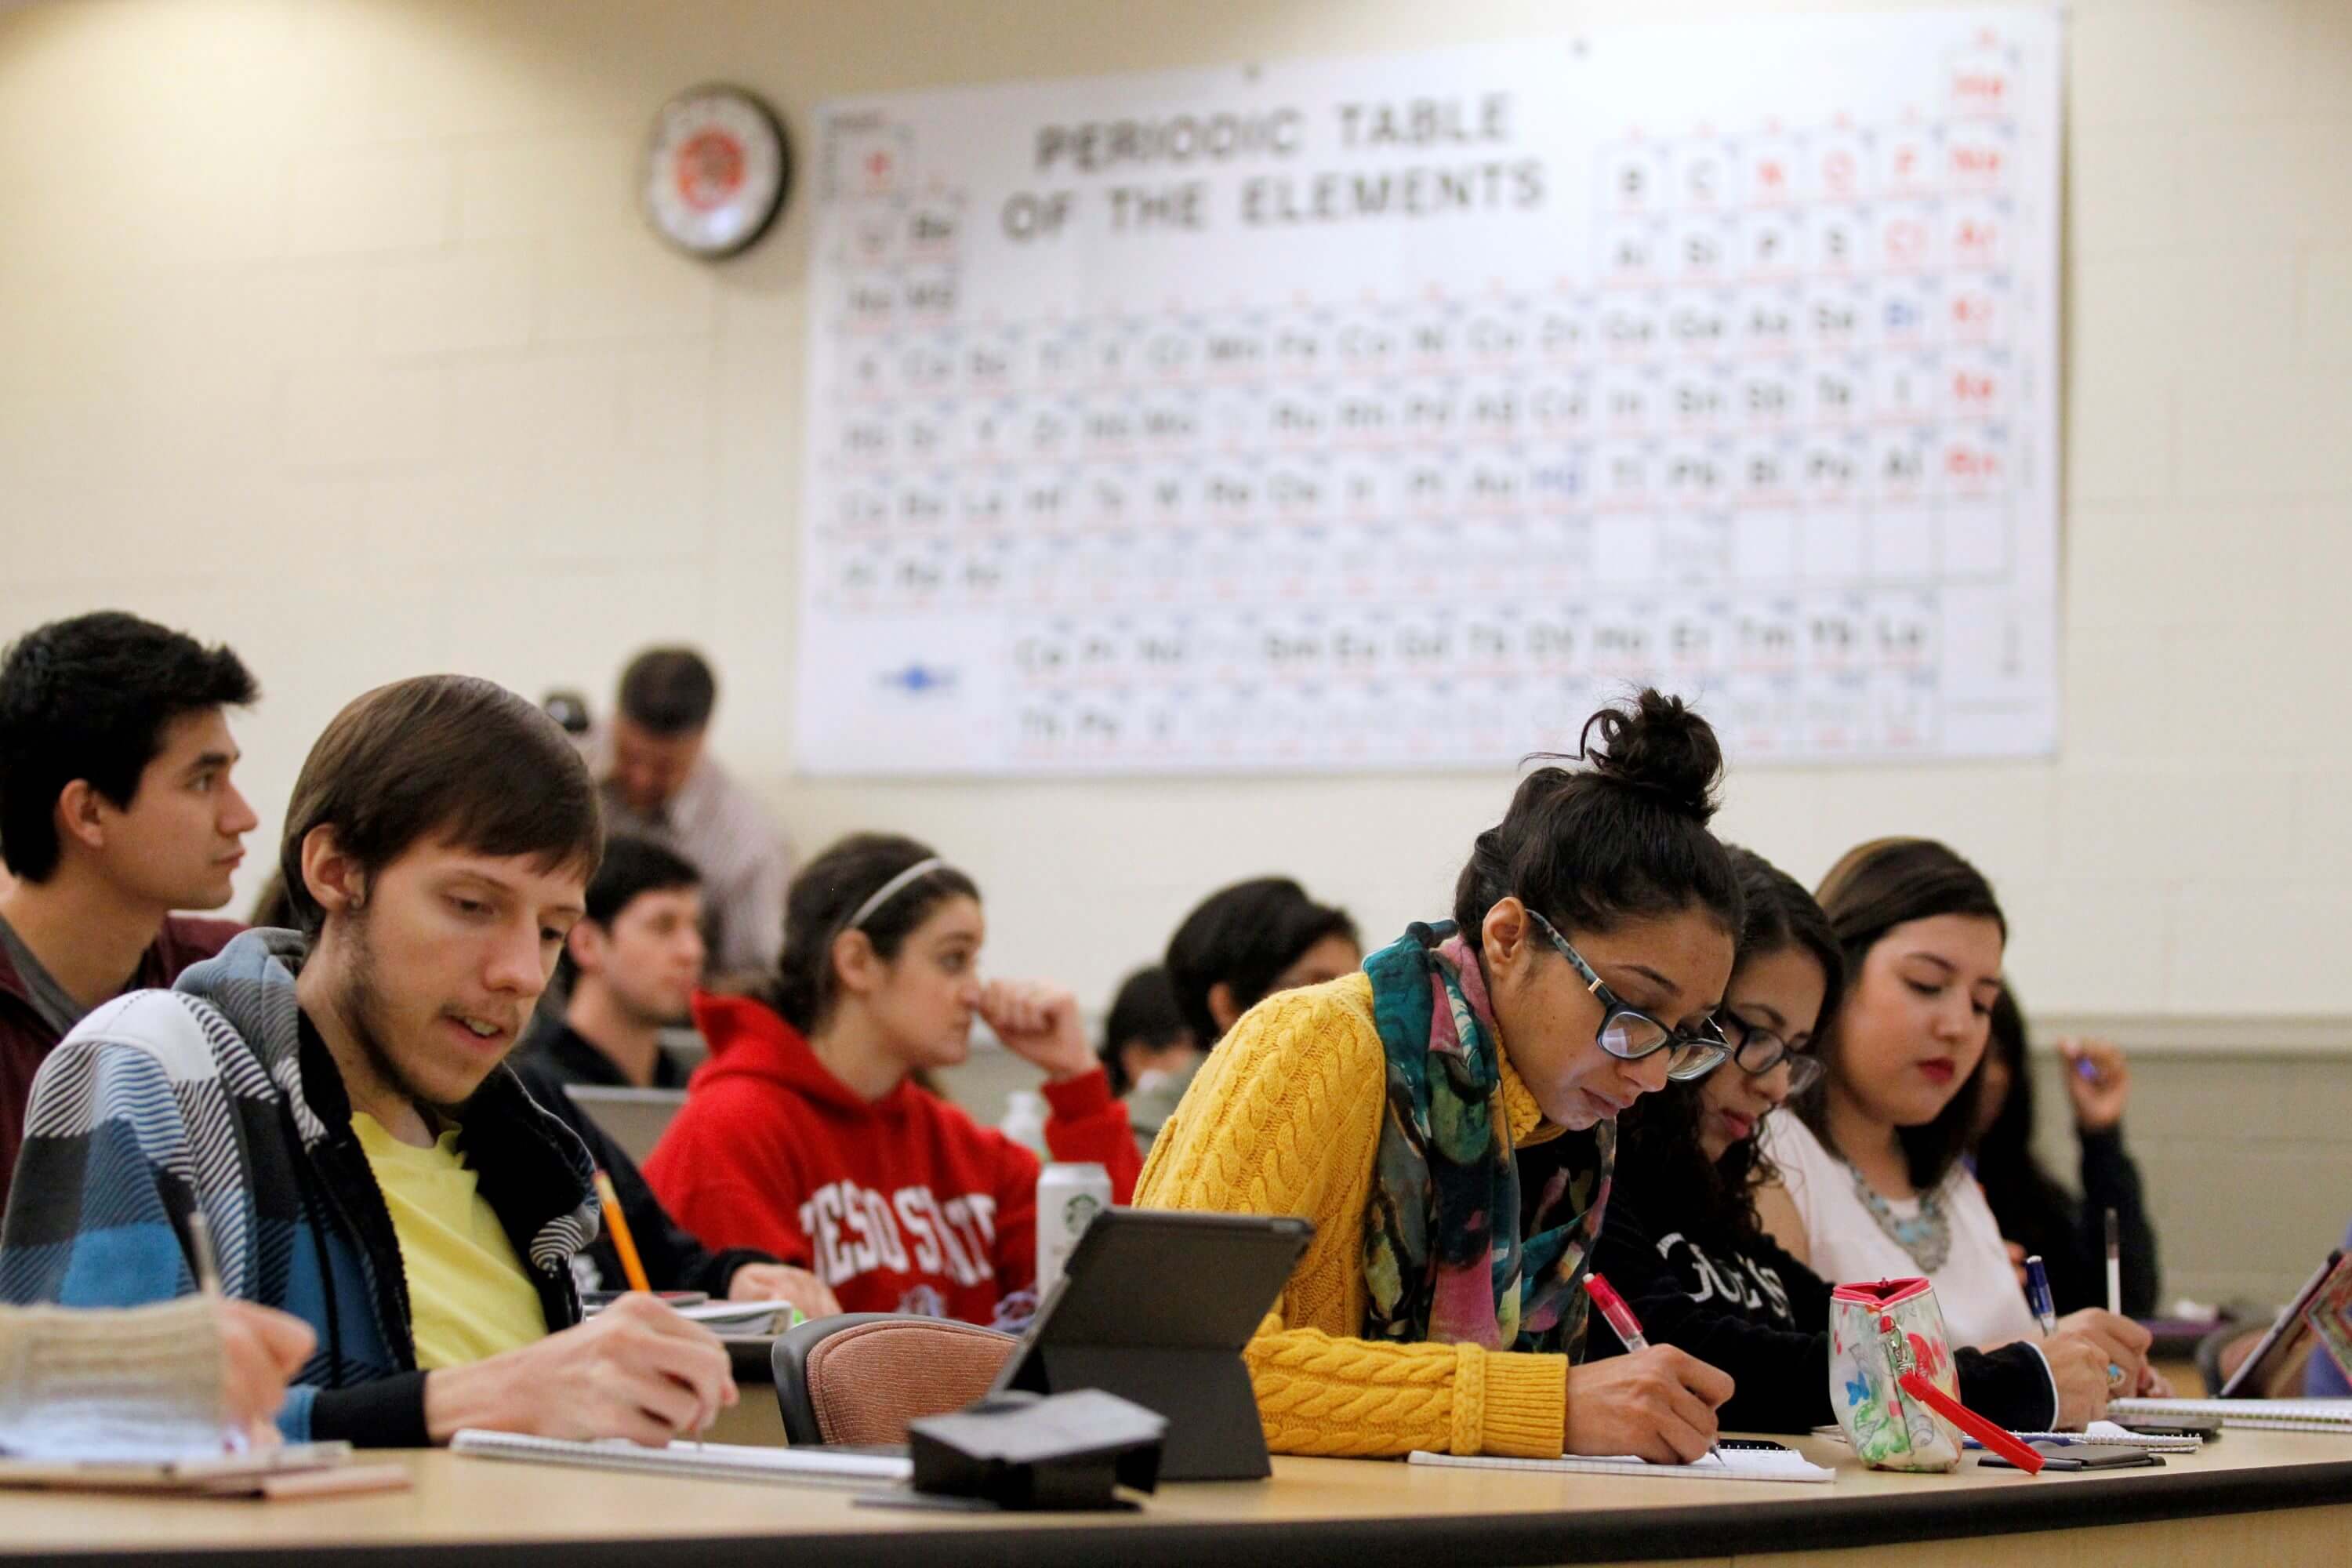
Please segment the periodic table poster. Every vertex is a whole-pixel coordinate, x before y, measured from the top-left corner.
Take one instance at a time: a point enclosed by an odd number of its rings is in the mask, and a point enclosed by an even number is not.
[[[817,773],[1047,773],[1492,766],[1570,743],[1589,710],[1645,681],[1693,697],[1743,763],[2044,754],[2055,747],[2059,26],[2055,13],[2000,9],[1651,26],[1410,55],[1013,84],[829,104],[818,112],[797,714],[800,765]]]

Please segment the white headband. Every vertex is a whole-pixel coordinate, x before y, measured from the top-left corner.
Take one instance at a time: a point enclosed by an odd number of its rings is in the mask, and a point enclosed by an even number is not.
[[[917,862],[885,883],[863,903],[843,930],[858,930],[898,893],[915,881],[933,871],[944,868],[946,863],[940,858],[933,857]]]

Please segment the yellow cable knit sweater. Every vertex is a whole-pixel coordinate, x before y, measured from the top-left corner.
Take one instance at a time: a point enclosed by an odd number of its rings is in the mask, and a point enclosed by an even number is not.
[[[1564,1355],[1489,1352],[1473,1345],[1372,1342],[1359,1338],[1368,1301],[1361,1254],[1385,1097],[1385,1064],[1368,977],[1360,972],[1324,984],[1272,996],[1250,1011],[1210,1056],[1155,1144],[1134,1197],[1138,1206],[1302,1216],[1315,1222],[1316,1237],[1246,1353],[1269,1445],[1277,1453],[1389,1457],[1414,1450],[1553,1458],[1563,1452],[1567,1364]],[[1516,1147],[1555,1134],[1505,1058],[1499,1094]]]

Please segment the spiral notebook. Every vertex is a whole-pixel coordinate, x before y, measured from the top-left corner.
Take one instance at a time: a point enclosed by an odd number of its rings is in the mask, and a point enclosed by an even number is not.
[[[1811,1463],[1792,1448],[1777,1446],[1770,1448],[1720,1447],[1686,1465],[1655,1464],[1635,1456],[1567,1456],[1554,1460],[1492,1456],[1458,1456],[1415,1450],[1409,1457],[1409,1463],[1455,1468],[1517,1469],[1558,1474],[1635,1475],[1643,1478],[1832,1484],[1837,1472]]]
[[[453,1452],[472,1457],[730,1479],[859,1486],[905,1482],[912,1477],[912,1464],[908,1458],[837,1451],[822,1447],[784,1447],[674,1441],[665,1447],[648,1447],[623,1439],[579,1441],[467,1428],[457,1433],[450,1445]]]
[[[2225,1427],[2352,1434],[2352,1399],[2160,1399],[2133,1398],[2110,1401],[2109,1417],[2128,1426],[2134,1420],[2160,1421],[2180,1417],[2218,1419]]]

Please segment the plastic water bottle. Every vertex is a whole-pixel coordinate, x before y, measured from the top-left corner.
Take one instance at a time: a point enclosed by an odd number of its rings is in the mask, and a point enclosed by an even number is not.
[[[1042,1093],[1034,1090],[1015,1090],[1009,1095],[1006,1112],[998,1125],[1003,1134],[1045,1159],[1051,1158],[1046,1146],[1045,1129],[1048,1113],[1047,1102]]]

